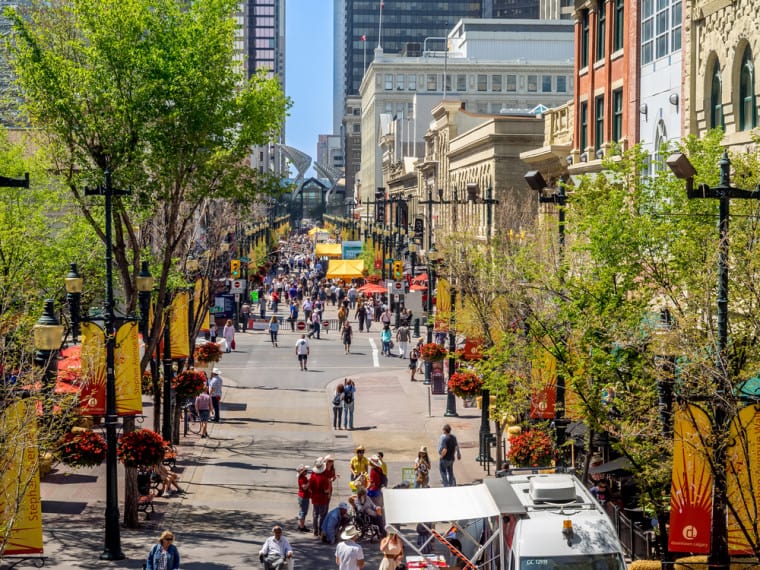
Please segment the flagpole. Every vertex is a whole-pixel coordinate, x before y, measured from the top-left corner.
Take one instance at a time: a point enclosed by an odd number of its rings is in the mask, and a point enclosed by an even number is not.
[[[366,52],[367,54],[366,47],[367,47],[366,36],[362,35],[363,51],[363,74],[366,75]]]
[[[384,1],[381,0],[380,4],[379,23],[378,44],[377,48],[381,48],[382,30],[382,18],[384,5]]]

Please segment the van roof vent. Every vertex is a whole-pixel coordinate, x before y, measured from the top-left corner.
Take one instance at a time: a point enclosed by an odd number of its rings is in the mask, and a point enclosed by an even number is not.
[[[568,475],[554,475],[550,477],[543,475],[538,475],[531,478],[529,493],[531,498],[534,502],[563,503],[576,501],[576,491],[574,482],[572,476]]]

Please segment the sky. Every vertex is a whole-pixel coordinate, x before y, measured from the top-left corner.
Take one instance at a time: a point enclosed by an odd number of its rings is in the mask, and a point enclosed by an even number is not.
[[[292,100],[290,115],[286,121],[285,139],[287,144],[305,152],[315,160],[318,134],[332,134],[332,64],[333,24],[332,20],[333,0],[286,0],[286,72],[285,87],[286,93]]]

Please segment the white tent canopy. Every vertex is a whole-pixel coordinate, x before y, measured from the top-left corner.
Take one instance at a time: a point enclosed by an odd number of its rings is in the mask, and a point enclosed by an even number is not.
[[[383,490],[384,512],[387,523],[394,525],[410,524],[419,522],[452,521],[496,517],[500,515],[499,509],[487,487],[483,484],[466,486],[416,489],[412,492],[404,489],[387,489]]]

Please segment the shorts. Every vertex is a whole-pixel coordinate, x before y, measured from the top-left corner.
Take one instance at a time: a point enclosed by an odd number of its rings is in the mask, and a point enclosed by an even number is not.
[[[298,360],[301,361],[306,361],[308,356],[309,355],[303,354],[299,354],[298,356]]]
[[[199,410],[199,413],[200,421],[205,422],[209,421],[210,414],[210,410]]]
[[[418,362],[415,360],[410,360],[410,362],[408,366],[409,369],[415,369],[417,366]]]

